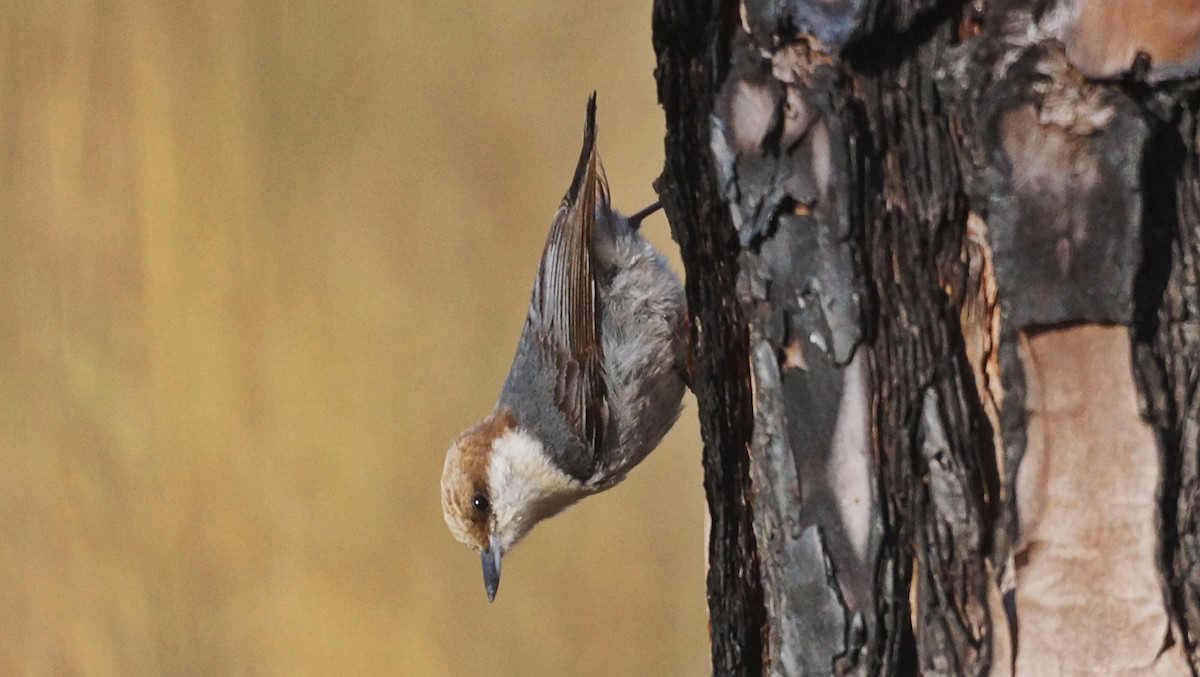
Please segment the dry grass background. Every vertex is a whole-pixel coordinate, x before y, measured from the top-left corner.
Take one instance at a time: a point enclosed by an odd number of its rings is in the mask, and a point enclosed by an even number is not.
[[[599,89],[601,143],[616,202],[630,212],[650,200],[662,153],[662,113],[655,103],[649,2],[418,3],[393,1],[0,2],[0,675],[423,675],[700,674],[707,671],[702,552],[702,496],[694,405],[661,449],[623,485],[543,525],[508,559],[497,603],[486,604],[477,558],[450,538],[441,520],[437,482],[447,441],[490,408],[511,359],[540,245],[576,158],[587,93]],[[660,247],[673,250],[661,216],[647,223]]]

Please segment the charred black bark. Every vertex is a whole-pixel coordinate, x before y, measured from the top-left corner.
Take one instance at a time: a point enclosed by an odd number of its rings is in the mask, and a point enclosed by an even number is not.
[[[753,514],[748,455],[752,425],[746,322],[734,296],[736,243],[727,205],[718,190],[716,171],[709,152],[709,115],[728,62],[727,37],[736,18],[736,3],[718,0],[707,3],[668,0],[654,4],[654,43],[658,58],[659,99],[667,117],[666,163],[657,187],[684,260],[690,321],[691,365],[704,445],[705,486],[711,520],[709,547],[708,597],[714,674],[755,676],[763,671],[763,629],[766,623],[759,572],[757,546],[752,528]]]
[[[1164,472],[1162,496],[1162,564],[1175,618],[1180,627],[1193,672],[1200,671],[1200,645],[1195,634],[1200,630],[1200,153],[1200,86],[1192,85],[1162,90],[1133,87],[1133,92],[1145,108],[1151,131],[1142,168],[1145,196],[1143,263],[1136,286],[1135,359],[1149,417],[1157,426],[1164,457]]]
[[[903,667],[908,632],[912,632],[921,673],[979,675],[990,669],[993,630],[987,602],[992,517],[997,497],[991,434],[970,369],[959,323],[967,275],[964,252],[968,213],[958,161],[960,143],[935,76],[958,38],[953,14],[937,13],[919,16],[907,33],[881,35],[846,56],[858,74],[866,123],[859,131],[871,171],[862,198],[865,204],[864,239],[874,297],[872,342],[876,450],[889,547],[883,551],[875,587],[886,600],[875,606],[878,652],[872,659],[885,675]],[[907,597],[914,586],[917,609],[908,610],[896,601]],[[916,620],[916,629],[906,627],[910,616]]]

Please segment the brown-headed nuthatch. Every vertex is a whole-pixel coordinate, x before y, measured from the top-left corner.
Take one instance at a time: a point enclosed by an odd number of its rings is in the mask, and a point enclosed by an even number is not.
[[[481,552],[484,583],[490,601],[499,585],[502,558],[538,521],[552,516],[582,498],[614,486],[656,447],[678,416],[685,387],[683,378],[685,298],[680,281],[637,230],[642,218],[658,205],[626,218],[610,207],[608,187],[596,148],[595,94],[588,101],[582,152],[572,182],[554,218],[536,274],[529,311],[508,377],[494,409],[483,421],[458,436],[447,453],[441,483],[441,499],[446,522],[455,538]]]

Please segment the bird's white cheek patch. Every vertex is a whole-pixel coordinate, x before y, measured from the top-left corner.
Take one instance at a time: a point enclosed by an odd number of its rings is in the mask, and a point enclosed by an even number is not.
[[[583,496],[585,492],[582,484],[556,467],[548,457],[541,443],[525,431],[513,429],[496,439],[491,450],[488,476],[495,522],[503,551],[507,551],[527,533],[537,521],[553,515]]]

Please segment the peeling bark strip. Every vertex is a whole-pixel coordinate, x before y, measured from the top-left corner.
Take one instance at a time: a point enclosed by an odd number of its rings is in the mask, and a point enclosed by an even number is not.
[[[735,42],[734,66],[719,96],[712,144],[722,182],[744,250],[740,258],[739,297],[751,320],[756,419],[752,469],[755,491],[755,519],[770,623],[769,666],[781,674],[823,674],[839,665],[845,670],[857,663],[865,634],[863,611],[873,605],[876,554],[881,530],[868,442],[871,404],[866,358],[855,351],[862,338],[862,268],[844,225],[853,206],[843,191],[856,182],[845,175],[854,165],[836,102],[837,90],[811,90],[804,82],[838,79],[831,66],[812,64],[800,46],[779,52],[769,64],[761,61],[744,33]]]
[[[689,274],[689,301],[703,360],[697,382],[704,422],[710,503],[722,520],[710,583],[715,672],[764,670],[773,674],[954,674],[1196,673],[1200,668],[1200,93],[1200,0],[1018,0],[960,3],[931,0],[747,0],[705,3],[657,0],[654,13],[659,85],[668,123],[663,189]],[[766,629],[765,664],[730,663],[731,648],[755,621]]]
[[[722,675],[756,675],[762,673],[762,631],[766,623],[754,533],[748,457],[752,420],[746,323],[734,298],[735,237],[728,211],[717,189],[716,171],[708,153],[709,119],[717,88],[729,62],[723,39],[736,7],[732,2],[694,3],[667,0],[654,3],[654,44],[658,59],[659,100],[667,117],[666,166],[657,186],[675,238],[680,245],[686,272],[686,290],[690,313],[690,335],[694,385],[704,442],[705,488],[712,522],[709,545],[708,596],[714,673]]]

